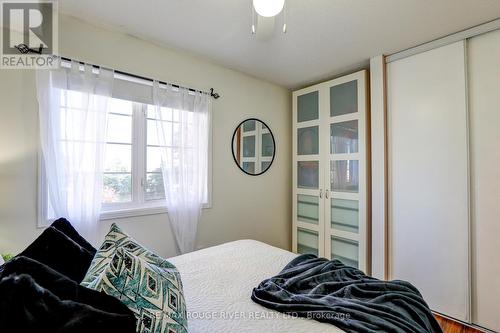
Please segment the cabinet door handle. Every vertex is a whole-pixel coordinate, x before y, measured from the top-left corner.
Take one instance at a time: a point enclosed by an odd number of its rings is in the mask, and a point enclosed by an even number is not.
[[[322,189],[320,189],[319,193],[319,197],[321,200],[322,196]]]
[[[327,200],[329,197],[329,191],[328,188],[325,192],[325,196]]]

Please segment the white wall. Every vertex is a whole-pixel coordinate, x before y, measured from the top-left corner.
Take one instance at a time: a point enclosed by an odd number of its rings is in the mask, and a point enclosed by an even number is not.
[[[205,61],[201,58],[155,45],[127,35],[92,26],[70,17],[60,16],[59,45],[61,55],[149,77],[202,89],[213,87],[223,96],[213,103],[213,171],[212,208],[204,210],[198,233],[198,247],[204,247],[242,238],[253,238],[289,250],[291,243],[291,203],[290,199],[291,159],[291,93],[286,89]],[[42,231],[36,228],[37,182],[38,109],[35,92],[34,72],[30,70],[0,70],[0,252],[19,252]],[[238,123],[249,116],[259,118],[269,125],[276,140],[276,158],[270,169],[263,176],[255,177],[246,175],[234,164],[231,152],[231,136]],[[102,221],[101,236],[103,236],[111,223],[116,222],[139,241],[166,257],[175,255],[175,248],[166,213],[125,219]]]

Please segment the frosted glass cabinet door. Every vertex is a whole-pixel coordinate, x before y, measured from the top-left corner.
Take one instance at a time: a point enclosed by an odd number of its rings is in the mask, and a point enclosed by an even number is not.
[[[337,259],[346,265],[358,268],[359,264],[359,246],[357,241],[345,239],[339,237],[331,236],[331,251],[332,249],[331,258],[333,259]]]
[[[341,154],[358,153],[358,144],[359,140],[358,133],[358,120],[353,120],[344,122],[334,123],[330,125],[330,154]]]
[[[331,184],[331,190],[337,192],[348,192],[357,193],[359,190],[359,161],[355,160],[336,160],[330,162]]]
[[[295,253],[312,253],[322,257],[340,259],[346,264],[360,268],[369,274],[369,269],[366,265],[367,250],[366,177],[366,151],[367,89],[366,85],[367,71],[362,71],[318,84],[293,92],[292,109],[293,114],[292,135],[292,186],[293,220],[292,233],[293,239],[292,248]]]
[[[298,194],[297,197],[297,220],[303,222],[315,224],[317,225],[319,222],[319,199],[317,196],[303,195]]]
[[[319,91],[314,91],[297,97],[297,122],[301,122],[319,119]]]
[[[321,106],[324,96],[324,89],[318,85],[293,93],[293,124],[292,128],[293,178],[293,248],[293,252],[319,255],[324,256],[324,238],[323,234],[324,224],[324,202],[322,198],[325,190],[323,186],[324,171],[322,167],[322,159],[321,152],[324,148],[320,142],[324,130],[321,122],[324,111]]]
[[[344,231],[359,234],[359,202],[356,200],[351,200],[339,199],[331,198],[331,228],[334,230]]]
[[[338,116],[346,114],[358,112],[358,89],[357,80],[348,82],[330,87],[330,116]]]
[[[297,164],[297,180],[298,188],[311,189],[319,189],[319,161],[298,161]]]
[[[312,155],[319,154],[319,126],[311,126],[313,127],[297,128],[297,155]]]
[[[314,231],[301,228],[298,228],[297,233],[297,252],[300,254],[310,254],[319,255],[319,237],[318,233]]]

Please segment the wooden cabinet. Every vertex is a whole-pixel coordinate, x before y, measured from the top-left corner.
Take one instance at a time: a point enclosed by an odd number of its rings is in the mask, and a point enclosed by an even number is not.
[[[369,271],[369,238],[367,189],[369,184],[368,171],[367,119],[368,114],[367,97],[367,71],[362,71],[303,89],[293,93],[293,250],[298,253],[311,253],[331,259],[338,259],[348,265],[358,267],[365,271]]]

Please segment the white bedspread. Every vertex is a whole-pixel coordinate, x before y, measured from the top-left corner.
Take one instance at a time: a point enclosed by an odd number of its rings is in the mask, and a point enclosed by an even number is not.
[[[319,323],[313,320],[301,318],[292,318],[254,303],[250,298],[253,288],[263,280],[275,275],[290,261],[297,255],[292,253],[257,241],[249,240],[241,240],[197,251],[168,259],[179,269],[183,283],[188,313],[188,327],[190,333],[208,332],[215,333],[270,333],[274,332],[315,333],[339,333],[344,332],[330,324]]]

